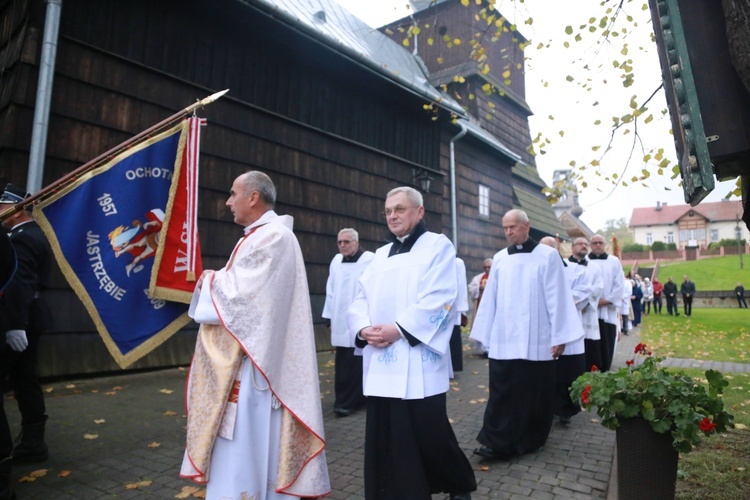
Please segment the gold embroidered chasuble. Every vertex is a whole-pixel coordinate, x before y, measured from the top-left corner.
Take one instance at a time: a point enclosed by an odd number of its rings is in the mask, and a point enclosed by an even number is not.
[[[307,280],[301,249],[291,229],[293,218],[268,212],[256,223],[256,228],[238,243],[226,267],[216,272],[204,281],[203,286],[210,286],[212,301],[223,325],[201,325],[189,377],[187,392],[188,421],[186,450],[181,475],[201,484],[209,481],[212,450],[231,390],[244,356],[248,358],[262,374],[281,406],[282,424],[277,485],[277,492],[300,496],[314,497],[326,494],[330,489],[324,450],[325,446],[315,345]],[[241,384],[250,384],[252,380],[243,380]]]

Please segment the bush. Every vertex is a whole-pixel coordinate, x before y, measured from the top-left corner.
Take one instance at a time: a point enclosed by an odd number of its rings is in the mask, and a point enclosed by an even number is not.
[[[745,239],[739,239],[741,240],[733,239],[722,239],[719,243],[718,245],[724,247],[734,246],[735,247],[739,245],[740,246],[744,246],[746,243]]]
[[[651,250],[656,251],[662,251],[666,250],[667,245],[663,242],[659,241],[655,241],[651,246]]]
[[[667,243],[666,246],[666,250],[672,251],[677,250],[677,244],[673,242],[671,243]]]
[[[632,244],[626,245],[622,248],[622,252],[624,253],[637,252],[641,252],[648,251],[648,247],[645,245],[634,243],[636,244]]]

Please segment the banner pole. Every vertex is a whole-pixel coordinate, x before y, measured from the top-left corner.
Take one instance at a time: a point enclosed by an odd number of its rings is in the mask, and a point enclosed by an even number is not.
[[[38,203],[47,196],[55,193],[87,172],[99,166],[126,149],[142,141],[157,132],[170,126],[187,115],[200,108],[215,101],[227,93],[229,88],[210,95],[181,110],[167,118],[132,137],[93,159],[45,187],[39,191],[8,209],[0,214],[0,222],[30,206]]]

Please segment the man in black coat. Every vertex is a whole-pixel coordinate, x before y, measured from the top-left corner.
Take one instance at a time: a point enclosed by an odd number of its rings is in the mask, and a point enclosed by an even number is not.
[[[672,315],[673,311],[676,316],[679,316],[679,311],[677,303],[677,295],[678,291],[677,286],[674,282],[672,277],[669,277],[668,282],[664,284],[664,288],[663,293],[666,299],[667,305],[668,314]]]
[[[3,500],[15,498],[12,487],[11,473],[12,459],[11,455],[13,446],[13,441],[6,415],[4,409],[4,398],[1,390],[0,392],[0,499]],[[15,253],[9,237],[4,231],[0,231],[0,297],[15,271],[17,263]],[[4,349],[6,344],[0,343],[0,354]]]
[[[44,439],[44,431],[47,418],[43,392],[38,380],[37,373],[39,338],[46,329],[51,315],[44,304],[42,296],[51,279],[52,253],[46,238],[29,210],[21,210],[1,221],[3,227],[10,232],[9,236],[17,257],[18,264],[16,272],[8,284],[1,299],[0,326],[7,344],[0,358],[0,384],[9,379],[22,417],[22,430],[13,450],[13,463],[45,461],[48,457],[48,451]],[[9,184],[0,198],[0,211],[5,211],[13,205],[23,201],[26,195],[24,191]]]
[[[687,275],[684,275],[684,280],[681,286],[680,292],[682,295],[683,300],[684,314],[687,316],[691,316],[692,312],[692,304],[694,295],[696,291],[695,284],[691,281]]]

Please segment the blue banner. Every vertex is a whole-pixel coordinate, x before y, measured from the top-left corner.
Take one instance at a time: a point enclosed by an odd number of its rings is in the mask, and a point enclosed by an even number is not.
[[[104,165],[86,174],[70,186],[39,204],[35,210],[35,216],[49,239],[64,275],[87,309],[110,352],[120,366],[125,367],[149,352],[189,322],[186,304],[150,298],[149,284],[172,185],[177,182],[174,169],[182,158],[184,122],[118,155]]]

